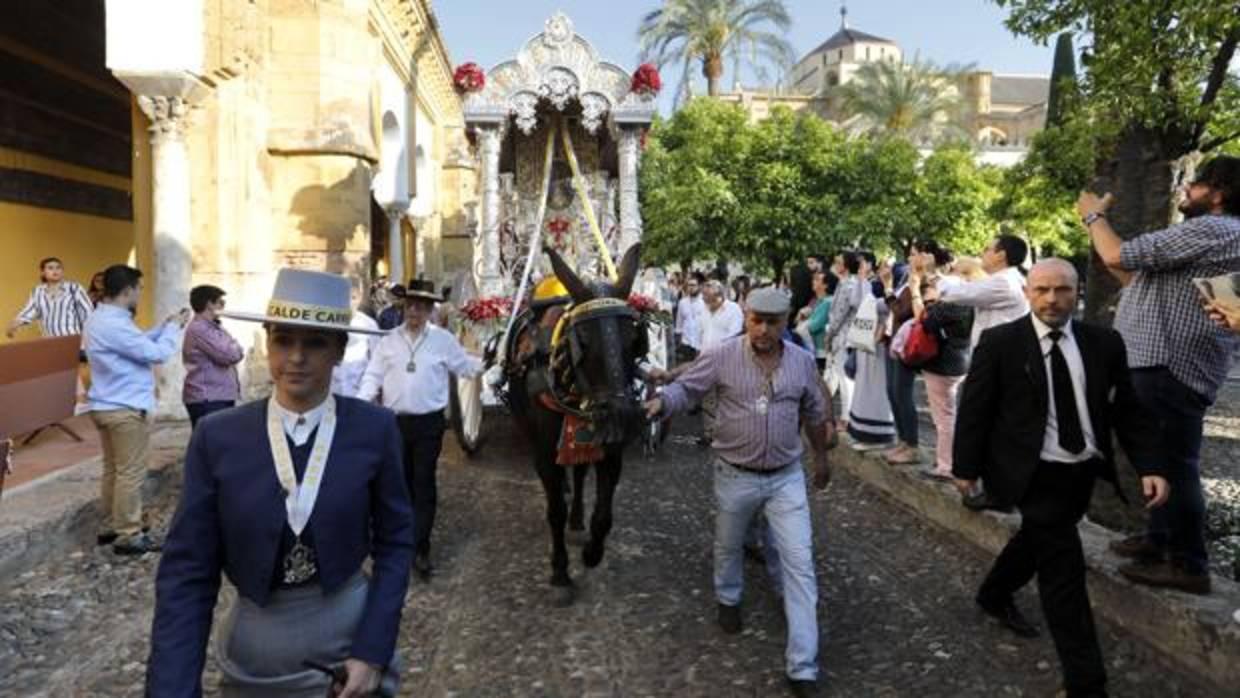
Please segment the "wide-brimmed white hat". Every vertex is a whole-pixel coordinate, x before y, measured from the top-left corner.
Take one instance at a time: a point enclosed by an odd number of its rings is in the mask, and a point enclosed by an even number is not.
[[[351,326],[352,312],[350,300],[350,281],[342,276],[324,272],[285,268],[279,270],[274,289],[265,314],[231,311],[220,312],[221,316],[238,320],[378,335],[383,335],[384,331]]]

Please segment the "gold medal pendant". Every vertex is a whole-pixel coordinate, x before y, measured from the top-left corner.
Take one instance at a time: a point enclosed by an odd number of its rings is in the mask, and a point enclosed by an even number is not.
[[[303,544],[298,536],[293,546],[283,560],[283,580],[285,584],[294,585],[304,583],[313,577],[317,571],[316,557],[314,551],[309,547]]]

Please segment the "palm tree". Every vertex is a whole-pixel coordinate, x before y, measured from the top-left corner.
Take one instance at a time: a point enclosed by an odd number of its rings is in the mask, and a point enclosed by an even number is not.
[[[846,84],[828,89],[827,96],[838,99],[847,127],[855,132],[888,135],[904,138],[916,144],[926,144],[949,139],[972,140],[965,122],[963,103],[960,96],[962,77],[969,67],[950,66],[943,68],[915,59],[911,64],[890,60],[868,62],[859,67],[853,79]]]
[[[709,96],[717,96],[726,58],[738,66],[743,61],[753,66],[761,79],[765,77],[765,65],[772,64],[781,69],[791,65],[795,57],[793,48],[783,36],[792,24],[783,0],[663,0],[663,7],[643,16],[638,33],[642,60],[654,62],[660,69],[669,64],[680,64],[683,68],[676,101],[681,102],[690,95],[691,69],[700,60],[702,73],[707,79]],[[778,33],[760,27],[772,24]]]

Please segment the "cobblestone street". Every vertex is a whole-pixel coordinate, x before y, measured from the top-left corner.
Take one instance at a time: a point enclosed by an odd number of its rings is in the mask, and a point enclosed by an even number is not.
[[[434,544],[438,573],[429,584],[411,585],[401,650],[406,672],[402,696],[783,696],[783,617],[757,565],[748,564],[744,634],[726,637],[715,627],[711,572],[712,503],[707,452],[683,437],[671,438],[655,461],[631,456],[618,494],[615,526],[603,565],[585,575],[573,547],[579,601],[570,609],[552,608],[547,589],[549,543],[540,488],[504,418],[492,417],[487,430],[499,432],[474,460],[463,458],[449,435],[440,469],[441,505]],[[838,472],[829,492],[813,496],[821,606],[823,695],[837,696],[1053,696],[1059,685],[1058,667],[1049,638],[1023,642],[983,619],[972,603],[972,592],[990,559]],[[156,558],[124,562],[82,540],[82,552],[51,561],[13,580],[0,598],[0,696],[141,696]],[[1209,691],[1164,667],[1140,643],[1101,624],[1113,696],[1164,698],[1211,695]],[[1029,592],[1018,603],[1040,621],[1035,594]],[[215,676],[208,670],[208,695]]]

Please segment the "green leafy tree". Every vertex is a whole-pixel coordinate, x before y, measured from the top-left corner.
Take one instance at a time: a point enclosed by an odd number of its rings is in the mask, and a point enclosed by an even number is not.
[[[1077,117],[1069,119],[1061,125],[1049,127],[1034,136],[1027,156],[1022,162],[1002,172],[1000,186],[1002,194],[995,202],[991,214],[1005,230],[1026,237],[1041,256],[1081,257],[1089,252],[1089,241],[1077,217],[1075,202],[1079,191],[1087,185],[1093,174],[1095,157],[1095,129],[1088,119]]]
[[[1234,93],[1229,69],[1240,41],[1240,14],[1235,3],[1214,0],[992,0],[1010,11],[1006,24],[1014,32],[1043,42],[1064,30],[1091,37],[1093,43],[1084,47],[1081,63],[1085,68],[1081,86],[1086,110],[1093,116],[1098,140],[1096,151],[1097,188],[1112,191],[1118,198],[1109,218],[1120,235],[1129,237],[1168,225],[1174,216],[1172,197],[1174,182],[1191,170],[1198,154],[1214,150],[1240,138],[1240,129],[1234,129]],[[1087,317],[1106,322],[1112,316],[1119,285],[1094,257],[1087,280]]]
[[[662,7],[643,16],[638,32],[642,60],[653,61],[661,69],[668,65],[679,65],[682,69],[677,95],[677,104],[687,100],[691,93],[692,70],[698,63],[707,82],[709,96],[717,97],[726,59],[736,64],[749,63],[763,79],[766,67],[773,65],[782,70],[795,60],[794,50],[784,36],[791,27],[791,19],[782,0],[664,0]]]
[[[918,144],[954,140],[968,140],[969,134],[964,125],[963,109],[957,85],[963,69],[953,67],[941,68],[927,61],[916,60],[911,63],[876,61],[863,64],[849,83],[829,89],[831,96],[838,99],[847,119],[845,123],[851,130],[872,135],[885,135],[899,137]]]
[[[644,258],[652,263],[686,265],[694,261],[727,255],[738,232],[738,202],[734,187],[737,171],[743,167],[749,148],[750,126],[745,112],[738,106],[700,99],[680,110],[669,120],[660,120],[654,125],[640,172],[640,193],[644,224]]]
[[[999,224],[990,213],[1000,195],[1000,175],[998,169],[977,165],[972,150],[961,146],[951,146],[937,149],[922,162],[916,188],[917,216],[922,230],[957,253],[977,255],[999,231]]]

